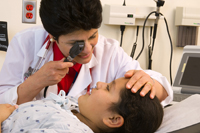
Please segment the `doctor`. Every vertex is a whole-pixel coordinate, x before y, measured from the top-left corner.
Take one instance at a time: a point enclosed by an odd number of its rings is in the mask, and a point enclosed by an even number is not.
[[[64,90],[69,95],[77,97],[88,92],[88,94],[90,89],[95,87],[98,81],[105,82],[109,82],[120,77],[131,77],[126,86],[129,89],[134,93],[144,85],[144,87],[140,94],[142,96],[146,95],[151,90],[151,99],[156,95],[164,106],[172,101],[172,91],[170,85],[164,76],[158,73],[150,70],[144,71],[140,67],[139,63],[128,56],[119,45],[117,41],[112,39],[108,39],[98,34],[98,28],[100,27],[102,20],[102,8],[100,0],[41,0],[40,15],[43,26],[35,27],[22,31],[15,35],[10,44],[7,52],[5,61],[0,74],[0,103],[21,104],[30,101],[45,98],[43,97],[51,92],[58,94],[60,90]],[[70,62],[63,62],[65,58],[69,56],[69,51],[76,41],[84,41],[85,45],[83,51]],[[48,44],[53,44],[48,47],[48,52],[46,53]],[[31,72],[37,69],[34,73]],[[49,43],[50,39],[52,43]]]

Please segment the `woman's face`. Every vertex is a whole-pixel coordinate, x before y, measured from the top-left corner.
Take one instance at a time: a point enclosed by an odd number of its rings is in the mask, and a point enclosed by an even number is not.
[[[86,94],[82,96],[80,96],[78,100],[80,113],[90,120],[95,123],[102,123],[102,119],[107,116],[110,115],[111,112],[108,110],[112,104],[112,103],[116,103],[119,101],[120,95],[120,91],[123,89],[125,89],[125,85],[129,79],[121,78],[118,79],[110,83],[108,83],[98,82],[96,88],[92,89],[91,94]]]
[[[84,41],[85,45],[85,46],[82,52],[77,56],[73,59],[73,61],[81,64],[85,64],[89,62],[91,59],[94,47],[97,44],[98,40],[98,29],[92,29],[88,31],[82,30],[76,31],[66,35],[61,35],[59,38],[57,43],[60,50],[63,54],[65,57],[69,56],[69,52],[75,42],[80,41]]]

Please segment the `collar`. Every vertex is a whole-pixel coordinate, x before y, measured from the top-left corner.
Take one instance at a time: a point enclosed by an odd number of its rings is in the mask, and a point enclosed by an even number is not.
[[[82,64],[76,63],[73,67],[76,72],[79,72],[81,68]]]
[[[85,65],[89,68],[91,68],[97,65],[98,63],[98,61],[94,54],[92,54],[92,58],[91,58],[90,62],[89,62],[86,64]]]
[[[49,39],[49,35],[47,35],[46,38],[43,43],[41,48],[37,54],[37,56],[42,57],[44,57],[45,59],[44,55],[46,51],[46,47],[48,43]],[[49,49],[52,49],[50,48],[54,46],[52,46],[51,45]]]
[[[53,93],[49,93],[51,94],[45,99],[50,99],[54,100],[56,104],[57,104],[61,107],[67,110],[69,109],[70,110],[74,109],[78,110],[78,103],[76,99],[75,98],[66,96],[66,95],[65,91],[61,90],[59,94],[57,95]]]

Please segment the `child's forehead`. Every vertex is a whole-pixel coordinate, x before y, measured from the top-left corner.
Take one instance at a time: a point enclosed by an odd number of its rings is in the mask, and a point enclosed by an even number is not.
[[[122,78],[119,78],[115,80],[114,80],[117,85],[117,83],[120,84],[126,84],[129,80],[131,78],[120,77]]]
[[[113,81],[112,83],[116,83],[115,84],[116,87],[125,88],[126,86],[126,84],[129,80],[129,78],[127,78],[121,77],[123,78],[119,78]]]

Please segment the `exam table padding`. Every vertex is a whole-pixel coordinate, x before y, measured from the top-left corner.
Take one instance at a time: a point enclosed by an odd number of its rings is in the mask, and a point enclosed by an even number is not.
[[[156,133],[161,133],[170,132],[191,126],[195,124],[200,123],[200,96],[199,94],[195,94],[182,101],[178,103],[176,103],[169,107],[165,108],[164,109],[164,116],[163,121],[160,127],[157,131]]]

